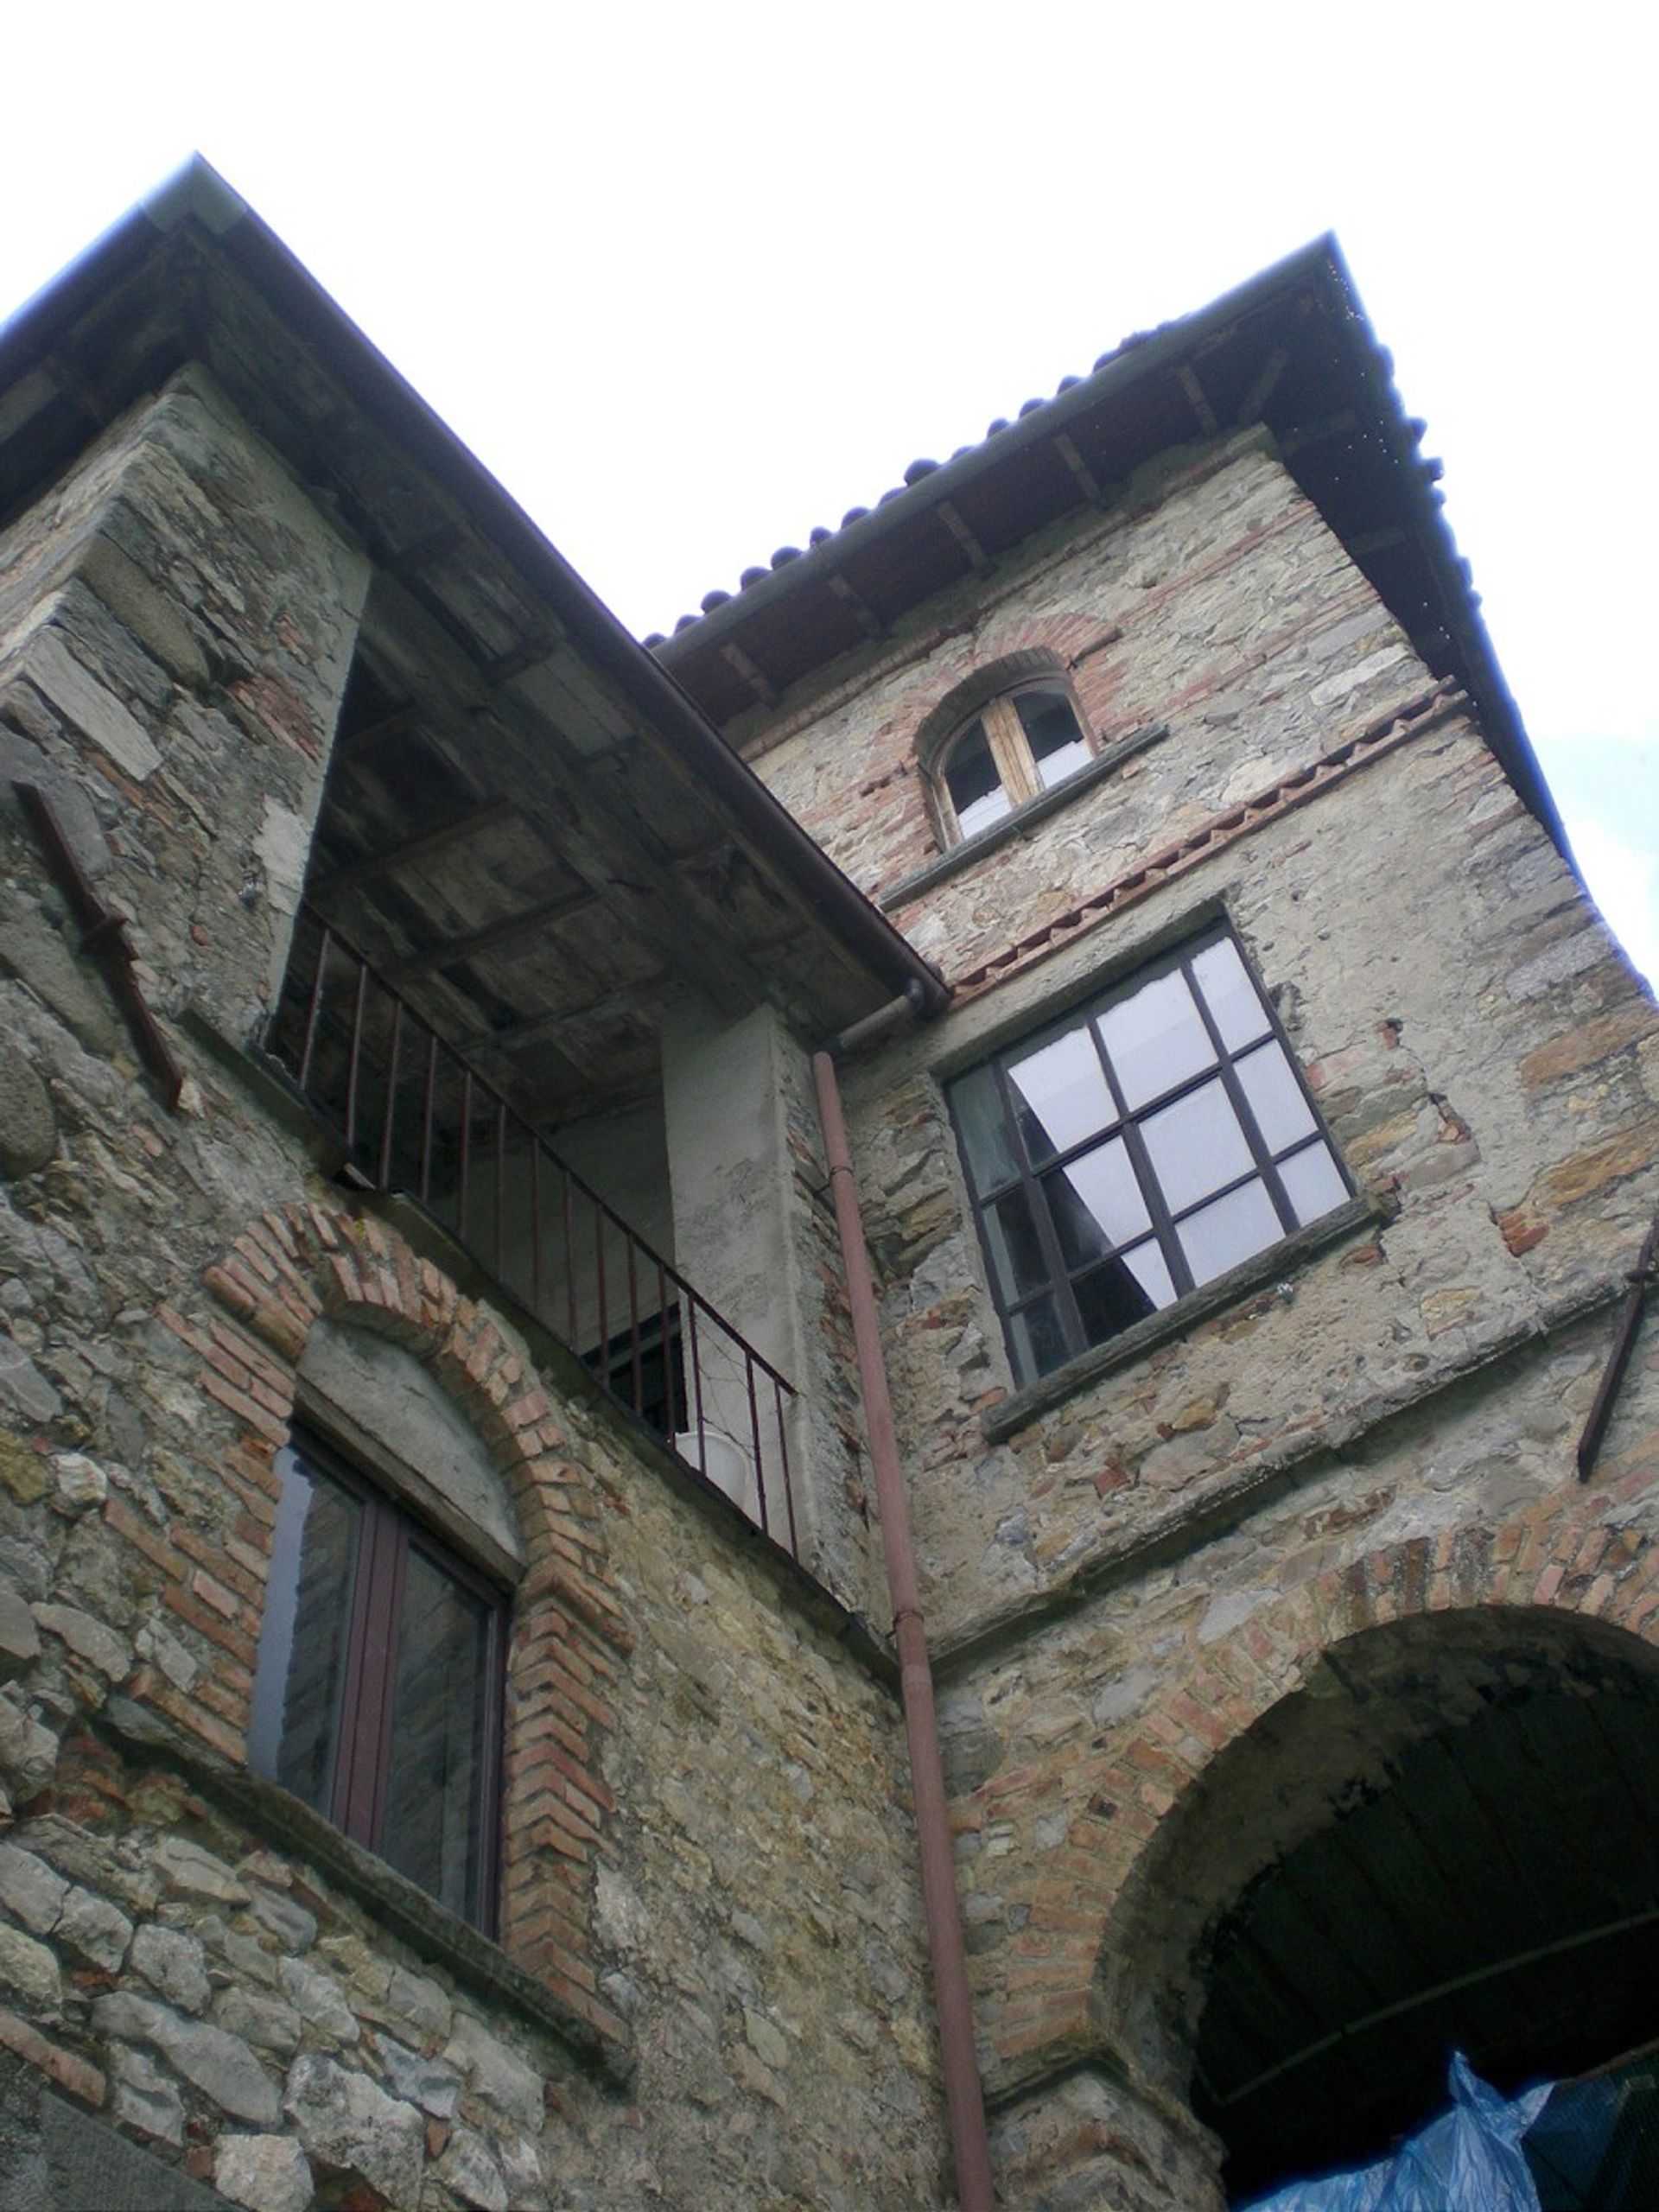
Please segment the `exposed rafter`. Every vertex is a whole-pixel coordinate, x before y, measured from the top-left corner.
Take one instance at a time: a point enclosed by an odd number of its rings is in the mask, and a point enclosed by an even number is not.
[[[442,969],[479,954],[524,938],[588,909],[595,903],[594,893],[584,890],[519,910],[391,963],[387,968],[388,980],[397,984]]]
[[[761,702],[768,705],[776,703],[778,693],[748,654],[734,643],[728,642],[721,648],[722,656]]]
[[[973,531],[952,501],[945,500],[939,504],[937,513],[966,556],[976,573],[988,573],[993,564]]]
[[[1051,442],[1087,499],[1097,505],[1103,501],[1103,493],[1094,475],[1088,467],[1076,444],[1068,433],[1061,430]]]
[[[1268,355],[1261,369],[1246,391],[1236,416],[1236,428],[1247,428],[1260,420],[1290,360],[1289,349],[1276,346]]]
[[[1218,433],[1221,427],[1219,420],[1205,393],[1196,372],[1191,365],[1184,363],[1177,369],[1178,380],[1193,410],[1204,435],[1212,436]]]
[[[839,573],[831,573],[827,579],[829,589],[847,608],[868,637],[876,639],[884,634],[885,626],[857,590],[844,575]]]
[[[517,810],[509,802],[496,798],[452,817],[448,822],[394,846],[311,878],[307,894],[318,905],[349,888],[434,857],[458,843],[512,819]]]

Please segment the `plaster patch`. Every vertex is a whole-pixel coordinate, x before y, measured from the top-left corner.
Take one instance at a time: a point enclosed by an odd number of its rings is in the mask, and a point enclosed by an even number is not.
[[[309,828],[299,815],[267,794],[263,797],[263,820],[253,849],[264,870],[274,900],[287,912],[296,906],[308,859]]]

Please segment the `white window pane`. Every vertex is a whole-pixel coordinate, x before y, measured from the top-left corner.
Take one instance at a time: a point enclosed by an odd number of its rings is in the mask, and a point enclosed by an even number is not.
[[[1131,1270],[1155,1307],[1160,1309],[1174,1302],[1176,1293],[1173,1281],[1161,1250],[1156,1242],[1147,1241],[1124,1255],[1124,1264]]]
[[[1066,745],[1039,759],[1036,763],[1039,778],[1044,789],[1051,789],[1066,779],[1087,764],[1090,755],[1087,743],[1080,740]]]
[[[1049,1179],[1045,1185],[1067,1268],[1076,1268],[1141,1235],[1150,1225],[1150,1217],[1122,1141],[1119,1137],[1086,1154]]]
[[[1147,1118],[1141,1128],[1159,1185],[1171,1211],[1176,1212],[1249,1171],[1254,1162],[1221,1081],[1216,1079]]]
[[[1260,1182],[1253,1182],[1200,1210],[1179,1224],[1178,1233],[1196,1285],[1210,1281],[1255,1253],[1281,1240],[1284,1233],[1270,1199]]]
[[[1018,694],[1014,700],[1015,710],[1033,757],[1042,772],[1049,760],[1064,752],[1077,752],[1080,760],[1088,757],[1086,742],[1070,701],[1061,691],[1039,690]],[[1046,785],[1058,779],[1045,772],[1042,779]]]
[[[1208,1007],[1229,1050],[1234,1052],[1269,1032],[1269,1019],[1236,944],[1230,938],[1222,938],[1196,957],[1192,967]]]
[[[957,819],[963,840],[970,838],[1011,812],[1011,802],[1006,791],[999,785],[991,791],[966,805],[957,807]]]
[[[1309,1146],[1280,1164],[1279,1172],[1299,1224],[1306,1224],[1345,1203],[1350,1194],[1326,1144],[1322,1141]]]
[[[1281,1046],[1274,1039],[1236,1061],[1236,1071],[1268,1148],[1274,1154],[1314,1131],[1315,1119]]]
[[[1101,1031],[1128,1106],[1134,1109],[1214,1062],[1215,1054],[1184,977],[1177,971],[1157,979],[1109,1007],[1100,1018]]]
[[[1046,1160],[1111,1125],[1116,1115],[1093,1041],[1086,1028],[1076,1028],[1010,1066],[1008,1078],[1020,1103],[1019,1117],[1021,1132],[1033,1164]]]

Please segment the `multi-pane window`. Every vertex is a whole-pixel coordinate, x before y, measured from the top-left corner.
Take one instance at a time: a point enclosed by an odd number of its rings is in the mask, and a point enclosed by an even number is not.
[[[505,1607],[496,1590],[317,1440],[299,1433],[278,1459],[282,1483],[250,1729],[250,1761],[456,1913],[488,1929],[494,1916]]]
[[[1344,1204],[1351,1190],[1269,1009],[1230,934],[1217,930],[1183,948],[1053,1027],[998,1055],[952,1085],[951,1100],[978,1224],[1017,1379],[1028,1383]]]
[[[959,838],[970,839],[1020,805],[1068,778],[1088,762],[1091,749],[1068,689],[1051,680],[1022,686],[990,701],[953,736],[941,754],[937,775]]]

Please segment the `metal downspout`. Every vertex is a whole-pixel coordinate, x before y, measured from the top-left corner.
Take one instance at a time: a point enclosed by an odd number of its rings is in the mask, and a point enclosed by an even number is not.
[[[849,1301],[900,1672],[902,1697],[916,1815],[923,1894],[938,2015],[957,2196],[963,2212],[991,2212],[995,2203],[950,1834],[932,1679],[920,1609],[906,1489],[901,1471],[874,1295],[834,1058],[823,1050],[813,1055],[813,1071]],[[913,1002],[895,1001],[891,1022],[876,1016],[845,1041],[867,1043],[915,1011]]]

